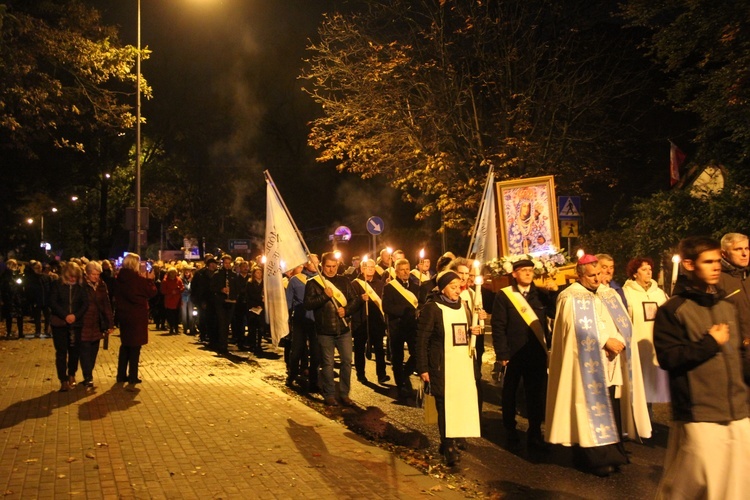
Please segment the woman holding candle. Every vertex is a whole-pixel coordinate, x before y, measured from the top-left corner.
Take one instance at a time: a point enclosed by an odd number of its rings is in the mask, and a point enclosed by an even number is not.
[[[480,334],[480,326],[471,326],[472,314],[467,305],[461,298],[461,278],[453,271],[442,272],[436,279],[440,293],[434,300],[425,304],[419,318],[417,336],[416,368],[422,380],[429,384],[436,403],[441,443],[440,450],[448,466],[454,465],[458,458],[456,438],[480,437],[480,421],[478,407],[478,397],[474,382],[474,366],[470,351],[471,337]]]

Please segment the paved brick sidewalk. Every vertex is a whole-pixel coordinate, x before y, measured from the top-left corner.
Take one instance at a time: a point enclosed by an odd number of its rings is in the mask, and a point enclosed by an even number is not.
[[[458,498],[462,496],[399,460],[392,454],[361,439],[347,429],[264,382],[255,360],[234,363],[197,348],[191,337],[165,335],[151,331],[150,342],[142,351],[140,376],[144,381],[139,392],[130,392],[115,381],[119,337],[113,337],[108,351],[100,351],[94,375],[96,390],[87,390],[80,386],[67,393],[60,393],[54,367],[54,351],[51,339],[0,340],[0,491],[7,498],[196,498],[414,498],[427,494],[443,498]]]

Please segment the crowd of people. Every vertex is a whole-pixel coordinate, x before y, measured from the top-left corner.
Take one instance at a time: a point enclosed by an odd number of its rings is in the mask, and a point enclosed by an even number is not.
[[[653,278],[655,264],[649,257],[634,257],[625,268],[627,279],[621,287],[614,279],[615,260],[606,254],[580,256],[571,282],[563,285],[536,277],[534,260],[515,260],[505,288],[473,287],[479,267],[449,252],[439,258],[433,269],[429,258],[420,258],[413,267],[402,251],[383,250],[376,259],[354,257],[347,268],[334,253],[310,254],[308,262],[284,274],[290,331],[283,341],[288,386],[301,392],[320,393],[326,406],[355,405],[350,396],[352,363],[358,383],[368,384],[367,360],[374,360],[377,384],[389,383],[388,360],[399,400],[413,402],[415,381],[422,381],[436,401],[441,452],[447,465],[455,465],[468,437],[479,437],[483,398],[481,379],[485,319],[489,321],[496,360],[493,377],[502,379],[503,424],[508,447],[521,446],[516,422],[518,389],[523,380],[527,420],[526,447],[544,453],[553,443],[572,447],[579,467],[606,478],[629,462],[622,442],[651,438],[654,403],[672,402],[673,416],[664,475],[659,490],[662,497],[693,497],[697,490],[718,498],[739,498],[738,492],[750,490],[742,465],[750,462],[750,421],[748,417],[748,384],[750,380],[750,287],[747,280],[750,253],[747,236],[730,232],[720,242],[705,238],[689,238],[681,242],[682,273],[673,290],[662,290]],[[69,261],[56,270],[31,261],[23,270],[11,259],[0,277],[3,316],[10,337],[14,320],[22,337],[24,314],[31,316],[37,336],[51,333],[62,392],[73,387],[79,362],[85,387],[93,384],[92,373],[100,343],[118,324],[121,337],[117,381],[137,385],[140,348],[148,342],[149,317],[158,330],[194,335],[222,356],[231,344],[259,355],[270,338],[264,314],[263,263],[225,255],[207,257],[200,262],[143,263],[137,255],[128,254],[118,268],[108,261]]]

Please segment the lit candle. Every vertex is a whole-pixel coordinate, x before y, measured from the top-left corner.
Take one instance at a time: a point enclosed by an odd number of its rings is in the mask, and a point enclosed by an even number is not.
[[[585,251],[583,249],[579,249],[576,253],[578,259],[582,258],[585,254]]]
[[[423,271],[423,264],[425,253],[424,248],[422,248],[419,253],[419,265],[418,263],[420,274],[420,283],[424,282]]]
[[[674,254],[672,258],[673,265],[672,270],[671,282],[670,293],[672,293],[674,289],[678,275],[679,268],[681,260],[679,254]]]
[[[480,326],[483,335],[484,329],[484,320],[479,318],[479,313],[483,306],[481,291],[481,287],[483,283],[483,279],[481,275],[477,273],[474,282],[475,286],[474,301],[474,305],[472,319],[472,326]],[[476,336],[471,335],[470,346],[470,357],[475,357]],[[479,262],[475,260],[474,264],[475,268],[479,269]]]
[[[261,259],[261,263],[265,265],[267,261],[267,257],[264,255],[262,255]]]

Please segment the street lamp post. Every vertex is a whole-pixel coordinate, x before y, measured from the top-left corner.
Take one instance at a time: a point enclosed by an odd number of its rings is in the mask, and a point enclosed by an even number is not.
[[[141,235],[141,0],[137,0],[137,60],[136,64],[137,80],[136,109],[136,182],[135,194],[136,200],[135,214],[136,218],[135,229],[135,252],[140,255],[141,243],[140,239]]]

